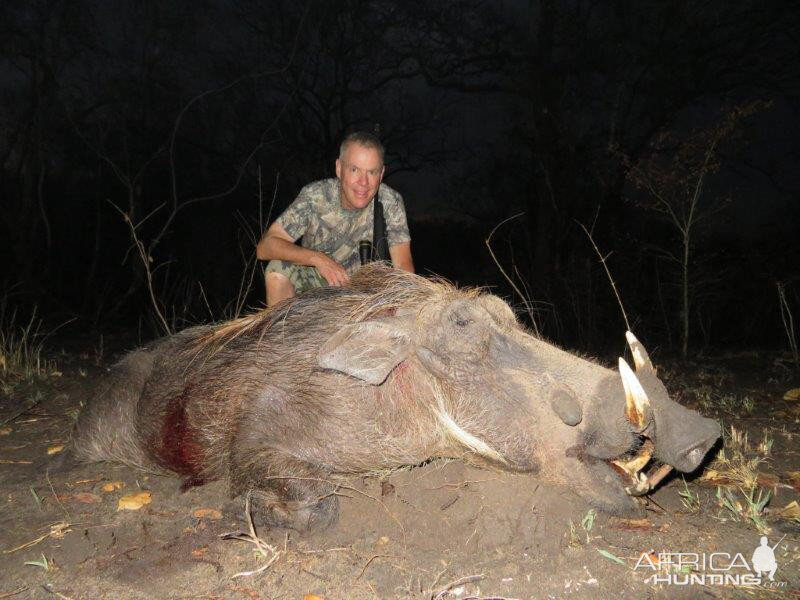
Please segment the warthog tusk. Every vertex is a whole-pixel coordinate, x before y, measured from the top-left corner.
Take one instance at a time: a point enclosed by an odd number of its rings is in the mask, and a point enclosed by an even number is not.
[[[654,473],[648,478],[649,486],[651,490],[655,488],[673,469],[674,467],[671,465],[664,464]]]
[[[651,487],[646,476],[642,472],[651,459],[653,452],[653,443],[648,439],[644,443],[636,454],[632,457],[625,461],[619,460],[614,460],[610,462],[630,480],[632,484],[624,488],[628,494],[634,496],[640,496],[645,494],[650,491]]]
[[[643,345],[632,332],[627,331],[625,335],[631,351],[633,358],[636,371],[649,370],[655,372],[655,369],[650,359],[648,354]]]
[[[647,421],[646,416],[649,405],[649,401],[645,392],[640,382],[625,360],[619,357],[619,370],[624,389],[626,400],[626,406],[625,413],[627,420],[641,431],[645,428]]]
[[[663,465],[656,470],[653,474],[648,477],[642,470],[649,461],[652,455],[652,446],[651,447],[625,462],[615,460],[611,462],[630,479],[631,485],[625,487],[625,491],[632,496],[642,496],[654,490],[658,485],[674,468],[672,465]]]
[[[636,496],[641,496],[650,492],[673,470],[674,466],[665,464],[658,468],[653,474],[648,477],[643,471],[652,457],[654,449],[652,442],[648,439],[646,439],[639,452],[626,461],[616,460],[611,461],[614,466],[626,476],[630,478],[632,485],[624,487],[626,491],[629,495]]]

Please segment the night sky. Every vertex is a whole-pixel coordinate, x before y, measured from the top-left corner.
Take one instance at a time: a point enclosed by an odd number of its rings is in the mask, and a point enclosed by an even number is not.
[[[681,353],[688,307],[688,355],[711,349],[789,348],[778,292],[781,288],[796,334],[800,324],[800,6],[797,2],[357,1],[172,0],[168,2],[80,0],[5,1],[0,4],[0,252],[3,314],[38,312],[52,328],[69,320],[66,331],[95,332],[141,329],[159,335],[141,256],[148,257],[154,294],[173,327],[226,318],[262,306],[265,289],[254,247],[260,234],[306,183],[332,175],[340,139],[354,129],[377,131],[387,148],[387,183],[405,196],[417,272],[442,275],[463,285],[492,286],[545,336],[567,346],[598,353],[620,344],[626,324],[585,226],[609,266],[636,334],[664,352]],[[498,261],[527,300],[519,297],[493,260],[484,242],[494,229],[490,243]]]

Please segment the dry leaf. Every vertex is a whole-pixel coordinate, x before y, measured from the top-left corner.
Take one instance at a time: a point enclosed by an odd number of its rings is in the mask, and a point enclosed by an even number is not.
[[[779,477],[775,475],[762,473],[758,472],[757,475],[757,481],[758,485],[765,487],[770,487],[775,488],[780,482]]]
[[[660,567],[660,561],[659,554],[652,550],[641,555],[640,556],[640,561],[646,553],[650,564],[654,565],[658,570]]]
[[[800,400],[800,388],[794,388],[789,390],[784,394],[783,399],[786,400]]]
[[[716,470],[712,469],[708,469],[701,477],[697,479],[698,483],[706,485],[723,485],[731,483],[730,479]]]
[[[94,494],[86,492],[78,493],[71,496],[71,500],[72,499],[79,502],[88,504],[101,502],[101,498]]]
[[[0,427],[0,436],[3,436],[8,435],[12,432],[12,428],[7,426],[5,427]]]
[[[151,502],[151,492],[147,491],[143,491],[141,492],[129,494],[121,497],[118,502],[118,510],[138,510]]]
[[[635,519],[619,518],[614,520],[613,527],[616,529],[621,529],[635,531],[635,530],[644,531],[649,531],[652,527],[651,522],[646,518]]]
[[[192,550],[191,554],[195,557],[203,557],[206,553],[209,547],[205,546],[203,547]]]
[[[106,483],[102,486],[101,490],[106,493],[112,492],[125,487],[126,486],[125,482],[121,481],[114,481]]]
[[[62,443],[61,445],[57,445],[51,446],[47,449],[47,455],[51,455],[59,453],[64,450],[64,446]]]
[[[216,520],[221,519],[222,515],[220,511],[214,509],[200,508],[193,511],[193,516],[200,519],[204,518]]]
[[[775,511],[774,510],[774,514],[783,518],[792,520],[795,519],[800,519],[800,506],[796,500],[791,502],[784,507]]]
[[[800,471],[792,471],[786,473],[786,477],[789,483],[794,489],[796,492],[800,493]]]

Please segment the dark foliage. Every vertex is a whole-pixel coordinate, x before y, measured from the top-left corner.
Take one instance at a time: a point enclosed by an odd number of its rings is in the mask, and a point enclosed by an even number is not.
[[[468,284],[495,285],[504,295],[513,295],[483,244],[495,225],[521,212],[493,235],[494,252],[520,289],[527,290],[543,333],[571,345],[602,351],[605,340],[618,340],[623,321],[605,274],[578,223],[593,227],[595,240],[608,259],[634,325],[650,343],[678,348],[681,302],[676,273],[658,250],[674,243],[675,232],[647,211],[628,180],[628,170],[668,134],[679,143],[717,122],[726,109],[754,99],[773,103],[739,127],[737,137],[719,148],[719,167],[705,185],[703,203],[729,199],[729,206],[693,238],[693,272],[704,285],[694,288],[689,317],[693,352],[714,345],[785,345],[775,284],[781,282],[800,322],[797,158],[800,6],[792,2],[631,2],[356,1],[300,1],[215,0],[160,2],[77,0],[8,1],[0,7],[0,196],[0,249],[7,304],[35,306],[55,320],[78,315],[77,326],[111,327],[134,323],[153,313],[146,273],[123,216],[129,218],[149,264],[159,305],[173,325],[217,318],[261,301],[264,288],[253,258],[257,236],[307,181],[331,175],[340,137],[357,127],[378,131],[387,146],[388,181],[406,196],[417,266]]]

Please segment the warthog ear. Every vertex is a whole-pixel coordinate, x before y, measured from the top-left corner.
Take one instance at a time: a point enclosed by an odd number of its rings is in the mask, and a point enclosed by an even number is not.
[[[322,367],[338,371],[374,385],[380,385],[392,370],[409,355],[411,345],[409,333],[402,327],[402,323],[398,319],[374,320],[345,325],[323,344],[318,354],[318,364]]]

